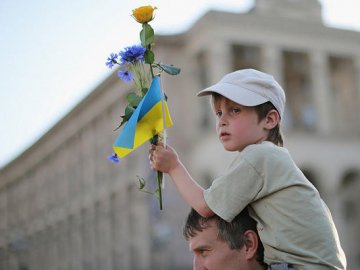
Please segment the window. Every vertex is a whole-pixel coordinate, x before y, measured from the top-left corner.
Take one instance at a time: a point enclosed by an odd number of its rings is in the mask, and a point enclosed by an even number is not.
[[[261,69],[261,52],[260,48],[255,46],[233,45],[232,49],[233,53],[233,70],[243,69],[248,68],[253,68],[259,70]]]
[[[311,87],[309,58],[307,54],[301,52],[283,51],[283,58],[284,90],[286,92],[287,100],[287,106],[285,116],[286,117],[285,121],[288,128],[299,130],[311,131],[315,129],[316,119]]]
[[[334,112],[334,123],[336,131],[343,131],[347,132],[352,131],[359,130],[360,125],[358,119],[359,112],[358,101],[358,96],[356,91],[355,76],[355,70],[353,61],[351,58],[330,56],[329,58],[330,80],[330,90],[332,103],[330,104],[331,108]]]

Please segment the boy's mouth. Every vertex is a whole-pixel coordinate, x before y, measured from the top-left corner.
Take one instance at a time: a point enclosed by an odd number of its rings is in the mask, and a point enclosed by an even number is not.
[[[222,132],[219,134],[219,138],[222,140],[223,140],[230,136],[230,134],[226,132]]]

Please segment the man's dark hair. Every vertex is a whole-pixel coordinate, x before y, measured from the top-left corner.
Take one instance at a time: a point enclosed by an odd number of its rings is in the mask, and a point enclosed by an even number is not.
[[[205,218],[200,215],[193,209],[189,213],[183,230],[183,234],[186,240],[188,240],[192,237],[196,236],[197,233],[202,231],[210,226],[209,223],[211,221],[215,221],[217,225],[218,233],[218,239],[227,243],[230,249],[241,249],[245,244],[246,239],[244,233],[248,230],[253,230],[257,235],[256,221],[250,217],[246,207],[242,212],[235,217],[231,222],[228,222],[216,215],[210,216],[212,217]],[[259,238],[259,242],[256,259],[260,264],[265,265],[263,261],[264,255],[264,248]]]

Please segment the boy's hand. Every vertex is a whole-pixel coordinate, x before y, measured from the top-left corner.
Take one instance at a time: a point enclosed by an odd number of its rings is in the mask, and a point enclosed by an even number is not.
[[[158,143],[158,145],[152,145],[149,154],[150,164],[152,169],[166,173],[168,173],[172,179],[180,193],[183,197],[185,201],[201,215],[204,217],[211,217],[215,213],[208,207],[203,195],[204,189],[198,184],[193,180],[191,176],[186,169],[179,159],[177,153],[172,147],[168,146],[165,148],[163,143]]]
[[[156,145],[152,145],[149,154],[150,165],[153,170],[160,171],[165,173],[169,173],[174,169],[180,164],[177,153],[176,152],[173,148],[168,145],[165,148],[163,143],[160,142]]]

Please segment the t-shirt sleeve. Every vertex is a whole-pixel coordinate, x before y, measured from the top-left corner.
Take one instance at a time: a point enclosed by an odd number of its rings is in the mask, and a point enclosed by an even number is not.
[[[263,181],[263,178],[251,164],[246,159],[237,159],[224,174],[214,180],[214,181],[210,187],[204,191],[204,198],[209,208],[216,214],[226,221],[231,222],[235,216],[239,214],[246,206],[254,200],[261,189]]]

